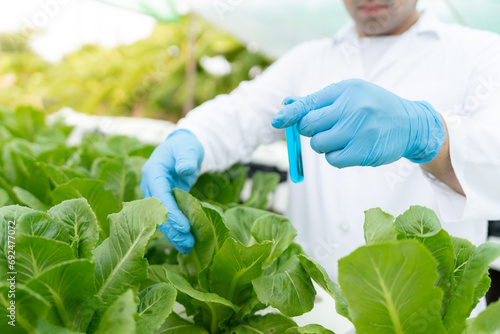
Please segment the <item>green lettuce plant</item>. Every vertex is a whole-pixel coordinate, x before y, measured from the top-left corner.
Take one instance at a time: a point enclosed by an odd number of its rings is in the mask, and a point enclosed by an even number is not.
[[[241,204],[241,193],[245,184],[248,179],[249,167],[241,164],[235,164],[226,171],[218,173],[206,173],[200,176],[195,183],[189,192],[198,199],[216,206],[222,209],[227,209],[235,206]],[[267,203],[268,195],[274,191],[280,180],[279,174],[272,172],[266,172],[256,171],[252,177],[252,186],[249,198],[245,201],[244,205],[260,209],[265,209]]]
[[[466,240],[450,236],[442,228],[435,214],[429,209],[415,206],[397,218],[376,209],[367,211],[365,221],[365,245],[339,261],[339,285],[330,280],[324,269],[306,255],[295,241],[296,231],[286,218],[264,210],[268,196],[279,181],[278,175],[271,173],[255,173],[249,198],[241,203],[241,193],[248,176],[248,167],[237,165],[222,173],[201,175],[189,194],[175,188],[174,195],[181,209],[191,223],[196,243],[190,255],[179,254],[155,227],[166,220],[167,210],[155,199],[143,199],[139,188],[140,170],[153,148],[126,136],[105,137],[94,133],[86,135],[79,146],[68,147],[66,141],[71,128],[59,123],[47,126],[41,112],[25,107],[14,110],[0,108],[0,289],[1,318],[7,319],[9,302],[8,266],[16,255],[16,280],[17,326],[13,328],[0,322],[0,332],[25,333],[260,333],[332,333],[318,325],[298,327],[291,318],[312,310],[315,292],[311,279],[335,299],[337,312],[352,321],[358,333],[498,333],[500,329],[500,303],[492,304],[475,319],[466,319],[489,287],[488,264],[500,255],[500,246],[489,243],[476,247]],[[7,242],[9,221],[15,221],[16,248]],[[281,313],[263,313],[270,306]],[[172,313],[175,302],[184,307]]]
[[[78,146],[68,146],[66,142],[72,128],[60,123],[49,125],[45,123],[44,114],[30,107],[20,107],[15,110],[0,107],[0,206],[18,204],[44,211],[64,200],[83,197],[87,199],[92,209],[96,213],[103,237],[109,236],[108,215],[119,211],[123,203],[143,198],[140,188],[141,168],[155,148],[134,138],[125,136],[103,136],[98,133],[87,133]],[[226,208],[240,204],[241,191],[248,178],[249,167],[238,164],[223,173],[205,174],[198,179],[192,190],[194,195],[204,201]],[[268,194],[275,188],[279,181],[279,176],[275,173],[256,172],[253,177],[251,194],[245,205],[263,209],[267,201]]]
[[[142,167],[154,148],[142,143],[137,139],[125,136],[115,136],[105,137],[97,133],[88,133],[78,146],[68,146],[66,142],[72,128],[60,123],[49,125],[45,123],[44,114],[30,107],[20,107],[15,110],[0,107],[0,206],[15,204],[25,205],[43,211],[65,200],[80,197],[86,197],[96,215],[104,238],[109,232],[107,216],[120,210],[122,203],[142,198],[142,194],[139,187]]]
[[[158,225],[167,219],[167,211],[157,199],[152,198],[123,203],[122,210],[109,216],[109,236],[103,238],[97,216],[85,198],[68,199],[44,212],[16,205],[0,207],[0,317],[7,319],[10,300],[16,300],[16,327],[11,327],[6,321],[0,322],[0,331],[11,333],[246,333],[256,330],[279,333],[291,330],[308,333],[310,329],[298,327],[288,316],[299,315],[312,309],[315,293],[311,280],[296,255],[303,253],[299,245],[292,243],[296,233],[288,220],[275,214],[246,206],[233,207],[227,211],[228,220],[211,205],[197,200],[185,192],[174,190],[180,206],[193,224],[192,232],[197,238],[196,246],[189,255],[177,254],[177,264],[150,265],[146,257],[147,250]],[[14,299],[9,297],[10,289],[7,279],[15,271],[16,286]],[[255,219],[250,228],[237,224],[241,213],[249,220]],[[255,314],[270,305],[283,312],[260,315]],[[186,310],[183,316],[172,312],[176,299]],[[331,333],[322,328],[314,326],[312,333]],[[9,234],[14,237],[15,245],[7,243]],[[279,293],[271,293],[269,287],[279,287]],[[15,226],[15,233],[9,232],[9,225]]]
[[[302,248],[293,242],[296,232],[291,223],[284,217],[262,210],[245,206],[235,206],[222,213],[212,205],[205,203],[178,189],[174,189],[174,195],[179,206],[192,225],[191,230],[197,242],[189,255],[178,254],[178,264],[175,268],[165,267],[165,277],[178,291],[183,296],[177,300],[185,306],[187,315],[194,316],[195,322],[201,324],[212,333],[243,333],[245,328],[254,328],[261,331],[267,326],[270,318],[274,319],[269,323],[288,329],[295,326],[293,321],[285,316],[275,314],[260,316],[254,316],[256,311],[272,306],[287,316],[298,316],[313,309],[315,291],[309,276],[302,266],[297,255],[302,254]]]
[[[16,326],[12,327],[3,320],[0,325],[2,333],[115,333],[119,330],[129,333],[152,333],[149,328],[158,328],[172,309],[176,292],[170,284],[162,283],[153,285],[137,294],[139,283],[147,277],[147,261],[143,258],[146,244],[160,222],[167,218],[166,210],[157,199],[145,199],[124,204],[120,212],[109,216],[111,235],[103,241],[99,237],[99,225],[96,216],[85,199],[80,198],[66,201],[43,212],[15,205],[0,207],[0,262],[2,318],[7,319],[7,308],[9,300],[16,300]],[[13,264],[16,279],[15,298],[8,298],[9,289],[7,268],[9,264]],[[15,234],[9,233],[8,221],[15,222]],[[15,236],[15,246],[7,243],[7,235]]]
[[[500,302],[492,304],[476,318],[467,320],[472,311],[489,289],[488,265],[496,258],[500,256],[500,244],[486,243],[477,247],[465,239],[450,236],[442,227],[434,211],[423,207],[415,206],[396,218],[378,209],[367,210],[364,224],[366,246],[361,247],[348,256],[339,261],[339,286],[328,279],[323,269],[311,259],[304,255],[298,256],[305,269],[322,288],[329,292],[336,301],[337,312],[352,321],[358,334],[369,333],[397,333],[487,334],[500,333]]]

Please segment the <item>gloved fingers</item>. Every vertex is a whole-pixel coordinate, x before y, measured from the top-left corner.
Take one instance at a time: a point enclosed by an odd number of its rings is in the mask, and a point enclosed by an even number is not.
[[[285,98],[282,103],[284,104],[282,105],[286,105],[285,106],[293,103],[302,98],[298,96],[288,96],[290,97],[285,97]]]
[[[297,123],[312,110],[323,108],[334,103],[343,92],[344,89],[342,85],[338,84],[332,84],[315,93],[306,96],[302,98],[292,97],[288,97],[282,102],[286,105],[281,111],[276,114],[272,121],[272,126],[276,128],[285,128],[293,125]]]
[[[362,149],[356,149],[350,146],[346,146],[345,148],[327,153],[326,152],[325,157],[329,164],[338,168],[341,168],[357,166],[365,166],[366,155],[369,153]]]
[[[177,245],[174,245],[175,248],[182,254],[189,254],[191,252],[192,248],[188,248]]]
[[[180,176],[189,176],[193,174],[198,171],[203,155],[203,153],[199,151],[199,149],[195,147],[187,147],[178,147],[174,148],[175,172]]]
[[[199,168],[204,156],[204,151],[201,144],[193,133],[185,129],[179,129],[170,134],[167,139],[171,144],[171,157],[173,160],[173,166],[176,172],[180,177],[193,175]]]
[[[340,150],[346,147],[352,139],[353,133],[349,131],[340,128],[337,126],[322,132],[318,133],[311,138],[310,143],[311,148],[316,152],[320,154],[327,153]]]
[[[276,114],[272,120],[272,126],[276,128],[285,128],[293,125],[297,123],[305,115],[310,111],[304,101],[304,98],[297,98],[290,97],[283,102],[291,102],[287,104]],[[292,102],[292,98],[297,100]]]
[[[169,181],[166,176],[158,176],[149,182],[148,181],[149,188],[151,195],[159,199],[164,206],[168,208],[168,220],[170,221],[173,228],[182,233],[188,233],[190,230],[190,225],[186,217],[182,213],[177,204],[172,194],[172,189]]]
[[[308,95],[304,98],[304,102],[310,110],[315,109],[319,109],[330,105],[334,103],[342,94],[345,88],[345,85],[341,83],[334,83],[312,94]]]
[[[143,175],[141,179],[140,187],[144,197],[146,198],[151,197],[151,193],[148,186],[146,181],[146,177]]]
[[[199,170],[197,169],[192,175],[186,176],[174,176],[172,182],[171,180],[171,184],[172,188],[178,188],[186,192],[189,192],[196,181],[198,175],[197,175]]]
[[[168,144],[165,141],[158,145],[155,149],[148,160],[144,165],[141,170],[142,174],[140,186],[144,196],[149,197],[153,196],[151,192],[150,186],[154,183],[154,178],[158,176],[159,173],[163,173],[166,177],[167,170],[166,165],[170,164],[172,158],[170,157]]]
[[[300,134],[304,136],[311,137],[323,131],[330,129],[335,126],[338,121],[340,117],[340,112],[338,112],[334,106],[330,105],[319,109],[316,109],[311,111],[302,118],[298,123],[298,130]]]
[[[191,227],[189,222],[185,216],[174,201],[173,202],[168,208],[168,219],[172,226],[174,228],[181,233],[189,233]],[[171,209],[174,205],[175,209]],[[173,200],[173,195],[172,198]]]
[[[186,254],[190,253],[191,249],[194,245],[194,238],[191,233],[182,233],[173,228],[168,222],[158,226],[158,228],[179,252]]]

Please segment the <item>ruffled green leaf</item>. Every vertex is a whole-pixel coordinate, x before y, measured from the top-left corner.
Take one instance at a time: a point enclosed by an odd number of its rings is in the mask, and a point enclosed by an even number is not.
[[[109,216],[111,227],[111,235],[93,251],[96,263],[95,278],[98,297],[108,304],[129,289],[135,289],[139,283],[147,278],[147,261],[144,257],[146,245],[158,225],[166,221],[167,211],[157,198],[148,198],[132,202],[125,203],[121,212]]]

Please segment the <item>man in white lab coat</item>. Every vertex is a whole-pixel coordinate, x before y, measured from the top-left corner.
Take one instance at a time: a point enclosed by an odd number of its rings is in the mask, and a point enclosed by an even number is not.
[[[156,150],[143,168],[142,188],[145,196],[157,196],[169,210],[169,220],[159,228],[181,252],[189,252],[194,242],[186,219],[179,210],[171,194],[172,187],[189,190],[200,171],[223,170],[238,161],[247,161],[257,146],[284,138],[284,131],[275,129],[297,124],[302,140],[305,181],[299,184],[291,184],[287,214],[298,231],[298,237],[306,252],[322,264],[334,280],[337,275],[337,261],[364,243],[362,230],[365,210],[376,207],[397,216],[413,205],[423,205],[435,210],[447,231],[453,235],[466,238],[479,245],[487,239],[486,219],[500,219],[500,37],[495,34],[438,22],[430,13],[419,13],[416,8],[417,0],[344,0],[354,22],[330,38],[309,42],[294,48],[253,81],[243,83],[229,95],[222,95],[196,108]]]

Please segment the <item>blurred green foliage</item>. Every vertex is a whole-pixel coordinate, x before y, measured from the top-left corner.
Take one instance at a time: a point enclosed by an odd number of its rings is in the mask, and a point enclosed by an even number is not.
[[[99,46],[87,45],[78,51],[66,56],[61,62],[54,64],[49,63],[30,51],[25,37],[20,34],[3,35],[0,39],[0,104],[12,107],[23,105],[32,105],[49,113],[59,110],[62,106],[68,106],[78,111],[92,114],[105,115],[145,116],[166,119],[174,121],[181,117],[182,107],[186,97],[185,74],[189,24],[195,24],[197,70],[196,75],[195,106],[220,94],[228,93],[236,87],[241,81],[251,79],[250,71],[254,66],[263,69],[269,65],[271,60],[261,54],[248,51],[246,47],[227,34],[198,18],[185,17],[178,23],[158,24],[151,36],[134,44],[108,49]],[[201,66],[200,60],[204,57],[224,56],[231,65],[231,74],[220,76],[214,75],[208,72]]]

